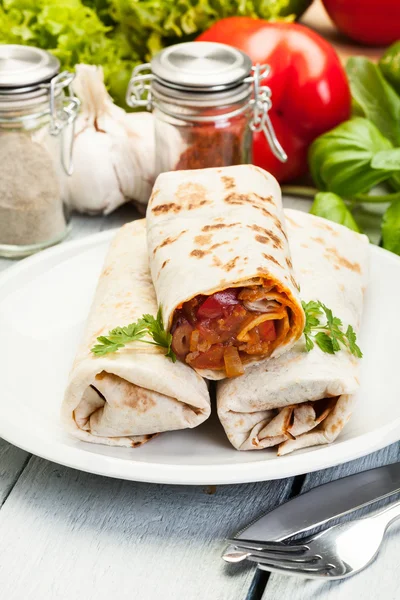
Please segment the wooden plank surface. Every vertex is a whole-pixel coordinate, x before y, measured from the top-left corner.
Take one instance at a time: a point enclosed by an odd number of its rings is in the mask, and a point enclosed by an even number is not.
[[[153,485],[109,479],[65,468],[37,458],[32,458],[0,512],[0,583],[1,597],[8,600],[109,600],[114,596],[122,600],[139,597],[145,600],[164,598],[171,600],[238,600],[246,598],[254,575],[254,568],[233,568],[223,562],[220,556],[224,546],[223,540],[252,519],[282,501],[290,492],[291,480],[243,485],[212,487]]]
[[[364,571],[347,580],[327,583],[316,580],[305,580],[294,577],[287,577],[275,574],[271,574],[265,591],[262,600],[279,600],[289,598],[293,600],[345,600],[352,599],[397,600],[400,596],[400,571],[398,567],[398,558],[400,554],[400,523],[393,525],[385,538],[382,548],[376,561]],[[372,468],[395,462],[400,460],[400,444],[396,443],[377,452],[355,461],[307,475],[301,491],[306,491],[311,488],[348,475]],[[367,508],[363,513],[369,512]]]

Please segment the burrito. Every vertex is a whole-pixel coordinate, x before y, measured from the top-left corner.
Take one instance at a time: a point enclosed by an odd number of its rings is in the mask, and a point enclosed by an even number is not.
[[[217,407],[219,418],[231,443],[239,450],[254,450],[277,446],[279,456],[304,447],[329,443],[335,440],[350,417],[353,409],[354,394],[359,386],[358,369],[359,359],[342,346],[340,351],[333,354],[325,353],[315,344],[311,351],[306,351],[305,340],[303,336],[286,355],[253,366],[240,378],[219,383],[217,390]],[[302,300],[307,301],[320,301],[331,310],[334,316],[342,320],[344,331],[350,324],[357,332],[360,324],[364,292],[366,288],[369,250],[367,237],[318,217],[292,210],[286,210],[285,214],[294,266],[300,285]]]
[[[282,209],[280,188],[273,176],[251,164],[231,167],[164,173],[157,178],[147,210],[147,233],[150,265],[158,302],[162,308],[164,323],[173,336],[172,348],[179,360],[189,365],[206,378],[217,379],[241,375],[249,364],[267,357],[278,356],[289,349],[301,335],[304,325],[304,315],[299,296],[298,284],[294,276]]]
[[[67,431],[80,440],[117,446],[137,447],[161,432],[195,427],[207,419],[210,414],[210,399],[206,383],[195,371],[181,363],[172,364],[162,349],[139,341],[120,349],[115,353],[97,357],[90,351],[99,336],[105,336],[117,326],[124,326],[134,322],[145,313],[155,314],[157,310],[156,300],[149,270],[147,254],[145,220],[140,220],[126,225],[118,232],[112,243],[98,284],[84,336],[72,368],[62,407],[62,419]]]

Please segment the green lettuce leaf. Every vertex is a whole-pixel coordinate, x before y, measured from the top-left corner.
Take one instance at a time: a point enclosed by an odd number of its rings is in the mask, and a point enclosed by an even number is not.
[[[322,217],[345,226],[357,232],[361,231],[350,211],[341,197],[333,193],[327,192],[321,192],[316,195],[310,211],[311,214]]]
[[[380,168],[372,168],[371,163],[375,155],[383,151],[392,150],[392,143],[384,137],[373,123],[364,118],[356,117],[343,123],[315,140],[309,149],[309,163],[312,176],[318,188],[322,190],[327,190],[348,198],[368,191],[379,183],[388,179],[396,169],[391,162],[391,168]]]

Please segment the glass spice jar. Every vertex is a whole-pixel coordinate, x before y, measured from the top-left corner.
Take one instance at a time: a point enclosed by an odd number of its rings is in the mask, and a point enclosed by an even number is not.
[[[156,152],[156,173],[177,170],[227,166],[252,162],[252,132],[263,130],[269,142],[272,151],[280,160],[285,161],[287,157],[274,132],[268,113],[271,106],[271,90],[260,83],[269,71],[268,66],[260,65],[253,67],[249,56],[239,50],[223,44],[204,42],[189,42],[168,47],[156,55],[151,62],[135,68],[127,90],[127,104],[133,107],[143,106],[152,111],[155,118]]]
[[[79,102],[70,89],[74,75],[68,72],[59,73],[60,63],[54,56],[40,49],[18,45],[0,45],[0,257],[23,257],[61,241],[68,232],[68,212],[64,204],[63,180],[72,170],[73,125],[79,108]]]

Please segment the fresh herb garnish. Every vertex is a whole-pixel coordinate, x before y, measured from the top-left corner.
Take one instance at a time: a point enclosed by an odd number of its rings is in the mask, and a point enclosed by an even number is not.
[[[331,310],[319,301],[311,301],[306,303],[303,300],[302,304],[306,318],[306,322],[304,332],[307,353],[313,349],[315,344],[325,353],[333,354],[339,351],[344,346],[350,353],[359,358],[362,358],[362,353],[356,342],[356,333],[351,325],[348,326],[346,331],[343,331],[343,323],[338,317],[334,317]]]
[[[113,353],[124,347],[127,344],[137,341],[162,347],[167,349],[166,356],[176,363],[176,357],[171,347],[172,341],[172,335],[164,329],[161,306],[159,307],[156,318],[149,314],[145,314],[136,322],[123,327],[117,327],[110,331],[107,336],[100,336],[96,339],[99,343],[94,346],[91,350],[96,356],[102,356],[109,353]],[[144,339],[148,334],[153,340]]]

